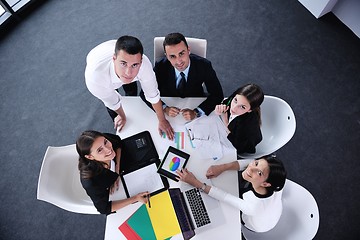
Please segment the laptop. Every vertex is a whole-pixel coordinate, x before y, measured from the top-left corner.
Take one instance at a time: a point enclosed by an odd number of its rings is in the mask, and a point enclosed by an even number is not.
[[[169,192],[178,220],[182,233],[184,240],[189,239],[193,237],[197,233],[211,229],[225,223],[225,218],[220,206],[219,201],[212,198],[198,189],[190,187],[182,187],[182,191],[180,188],[170,188]]]

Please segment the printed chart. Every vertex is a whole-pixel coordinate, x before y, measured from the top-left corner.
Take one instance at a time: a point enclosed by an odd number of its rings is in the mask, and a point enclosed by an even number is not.
[[[175,144],[174,147],[180,150],[184,150],[185,148],[185,132],[175,132],[174,136],[174,140],[173,140]],[[167,139],[167,136],[165,132],[163,132],[162,137],[162,138]]]

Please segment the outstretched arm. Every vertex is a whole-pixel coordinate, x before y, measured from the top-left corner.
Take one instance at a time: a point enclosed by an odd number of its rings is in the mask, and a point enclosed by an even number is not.
[[[214,165],[210,166],[206,173],[206,177],[210,179],[210,178],[214,178],[218,176],[225,171],[230,170],[237,170],[237,172],[240,168],[240,166],[237,160],[232,162],[218,165]]]
[[[112,212],[116,211],[133,203],[137,202],[141,202],[146,204],[148,200],[147,195],[148,197],[149,192],[142,192],[132,197],[121,200],[117,200],[112,202],[111,210]]]
[[[121,105],[120,108],[115,111],[118,115],[115,117],[114,122],[114,129],[119,132],[124,126],[126,123],[126,116],[124,111]]]

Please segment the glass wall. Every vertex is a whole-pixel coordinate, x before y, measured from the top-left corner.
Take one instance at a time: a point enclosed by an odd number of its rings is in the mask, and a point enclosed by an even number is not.
[[[32,0],[0,0],[0,24],[4,23],[8,18],[14,15],[16,15],[16,12]]]
[[[0,7],[0,16],[1,16],[5,13],[5,9],[1,6]]]

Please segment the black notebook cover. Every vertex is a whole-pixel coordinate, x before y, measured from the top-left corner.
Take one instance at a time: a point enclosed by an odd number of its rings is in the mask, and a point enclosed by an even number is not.
[[[145,166],[152,162],[156,162],[159,158],[157,151],[153,142],[150,134],[148,131],[144,131],[124,139],[122,139],[123,145],[121,152],[120,167],[121,172],[128,172],[132,170],[137,169],[143,166]]]

